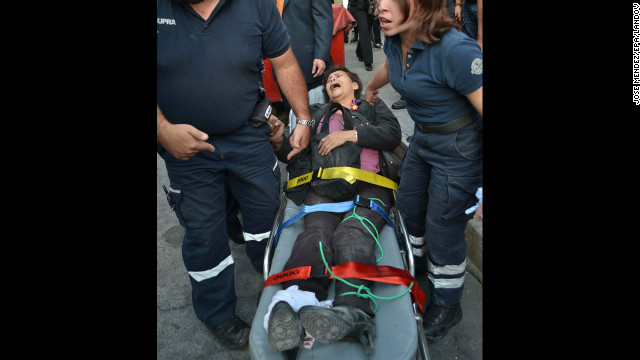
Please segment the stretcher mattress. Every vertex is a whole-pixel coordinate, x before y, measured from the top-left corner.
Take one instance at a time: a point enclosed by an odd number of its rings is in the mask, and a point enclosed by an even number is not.
[[[311,349],[302,348],[297,359],[367,359],[392,360],[415,359],[418,346],[418,337],[416,321],[414,317],[410,295],[408,291],[404,296],[391,300],[385,300],[377,299],[378,309],[375,317],[376,329],[373,354],[366,354],[362,345],[359,341],[350,341],[344,340],[329,344],[323,344],[316,340]],[[277,291],[282,289],[281,284],[274,284],[263,290],[251,328],[249,343],[250,355],[252,359],[268,360],[285,359],[284,354],[273,350],[269,344],[266,330],[263,325],[263,321],[272,297]],[[274,254],[269,275],[284,271],[283,267],[289,256],[297,235],[304,229],[304,219],[299,219],[281,231]],[[377,264],[396,267],[403,269],[404,265],[393,229],[387,224],[380,233],[380,243],[384,252],[384,258]],[[374,282],[370,288],[374,295],[385,297],[395,296],[406,290],[406,286]],[[291,201],[287,200],[283,222],[300,212],[301,208]],[[328,292],[330,300],[335,297],[335,280],[333,280]],[[375,253],[379,257],[379,249]]]

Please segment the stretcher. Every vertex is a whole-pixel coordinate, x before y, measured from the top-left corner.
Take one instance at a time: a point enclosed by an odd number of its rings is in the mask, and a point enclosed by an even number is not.
[[[407,292],[407,286],[380,282],[374,282],[370,288],[372,293],[380,297],[393,297],[405,292],[403,296],[390,300],[377,300],[378,307],[375,318],[376,334],[374,341],[374,350],[372,354],[366,354],[363,346],[358,340],[346,338],[328,345],[315,340],[311,348],[301,347],[297,354],[297,359],[347,359],[378,360],[430,359],[426,341],[423,331],[421,309],[412,299],[412,292]],[[283,192],[279,209],[275,218],[264,256],[264,276],[265,282],[273,275],[284,271],[284,265],[290,256],[293,245],[299,233],[304,230],[304,220],[299,219],[281,228],[286,221],[301,212],[302,208],[286,197],[287,193]],[[411,247],[401,214],[396,207],[392,207],[389,216],[397,231],[390,225],[385,225],[379,235],[379,239],[384,255],[377,265],[406,270],[411,276],[415,276],[414,262]],[[251,359],[262,360],[289,359],[290,354],[274,351],[268,341],[268,337],[263,322],[273,295],[283,288],[279,282],[265,287],[262,291],[252,324],[249,339],[249,348]],[[335,298],[335,280],[332,280],[328,292],[330,300]],[[294,119],[288,124],[296,124]],[[376,255],[381,254],[377,248]]]

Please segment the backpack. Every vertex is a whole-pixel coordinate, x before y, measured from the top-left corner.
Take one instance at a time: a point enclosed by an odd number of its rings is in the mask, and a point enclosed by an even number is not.
[[[314,171],[322,167],[324,169],[334,167],[349,167],[360,168],[360,156],[362,148],[358,145],[349,141],[331,150],[329,154],[325,156],[321,156],[318,152],[318,145],[322,139],[329,134],[329,124],[331,116],[336,110],[342,110],[344,125],[344,130],[352,130],[354,126],[352,118],[352,114],[350,110],[337,103],[331,103],[326,110],[320,133],[312,135],[309,145],[311,152],[311,160],[312,170]],[[356,194],[356,190],[359,180],[356,179],[354,183],[350,184],[347,180],[340,178],[335,179],[316,179],[311,181],[311,187],[320,195],[335,201],[342,201],[353,199]]]

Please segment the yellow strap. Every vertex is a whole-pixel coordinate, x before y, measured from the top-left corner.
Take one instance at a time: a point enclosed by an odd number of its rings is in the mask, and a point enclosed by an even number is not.
[[[396,190],[398,186],[395,182],[383,176],[361,169],[349,167],[333,167],[324,169],[319,167],[318,172],[318,178],[323,179],[344,179],[352,185],[356,179],[380,186]],[[311,172],[297,177],[287,182],[287,189],[310,182],[312,178],[313,172]]]

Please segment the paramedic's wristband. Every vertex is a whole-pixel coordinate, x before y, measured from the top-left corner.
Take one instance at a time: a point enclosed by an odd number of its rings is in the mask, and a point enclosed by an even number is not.
[[[304,120],[298,119],[296,120],[296,124],[309,126],[312,127],[314,126],[315,122],[316,121],[312,118],[311,120]]]

